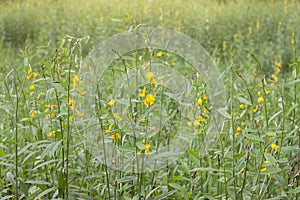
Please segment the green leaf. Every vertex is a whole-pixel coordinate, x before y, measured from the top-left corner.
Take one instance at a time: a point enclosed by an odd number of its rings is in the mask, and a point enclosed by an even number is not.
[[[291,152],[296,153],[300,153],[300,148],[295,146],[283,146],[285,147],[281,147],[281,151],[286,154],[290,153]]]
[[[275,159],[271,154],[267,153],[265,153],[264,156],[267,161],[269,161],[270,164],[275,165],[276,163],[275,164]]]
[[[244,137],[252,142],[264,142],[264,140],[258,136],[257,135],[249,134],[245,134]]]
[[[47,195],[49,193],[55,190],[55,187],[51,187],[53,188],[50,188],[40,193],[35,199],[37,199]]]
[[[52,83],[52,84],[58,91],[62,93],[62,94],[67,96],[67,92],[63,86],[59,83]]]
[[[176,183],[169,183],[169,186],[177,190],[177,191],[181,191],[185,192],[187,190],[185,188],[180,185]]]
[[[300,186],[297,187],[290,191],[287,192],[289,193],[299,193],[300,191]]]
[[[45,181],[39,180],[28,180],[24,182],[27,184],[31,184],[36,185],[34,184],[39,185],[51,185],[51,183]]]
[[[172,191],[166,192],[161,195],[156,197],[155,200],[162,200],[167,198],[165,197],[168,197],[172,195],[177,191],[173,190]]]
[[[231,117],[231,116],[226,110],[226,108],[219,108],[217,111],[223,116],[226,118],[230,119]]]
[[[117,180],[118,183],[123,183],[132,181],[136,181],[137,179],[137,177],[133,176],[125,176],[125,177],[118,179]]]
[[[141,150],[146,150],[146,149],[143,143],[141,142],[137,142],[136,145],[137,148]]]
[[[234,97],[241,103],[250,105],[249,101],[242,97]]]

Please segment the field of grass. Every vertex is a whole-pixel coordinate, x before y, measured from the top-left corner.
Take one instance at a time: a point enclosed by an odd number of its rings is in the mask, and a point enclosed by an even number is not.
[[[300,172],[300,56],[300,2],[296,0],[178,0],[171,1],[143,0],[93,0],[89,1],[53,0],[38,1],[32,0],[0,0],[0,199],[148,199],[298,199],[300,190],[299,176]],[[197,41],[207,52],[220,73],[219,79],[214,81],[225,87],[224,98],[215,99],[204,72],[197,71],[188,58],[167,50],[147,48],[131,51],[121,55],[116,49],[104,52],[101,58],[94,50],[100,43],[116,34],[131,32],[143,27],[158,27],[177,31]],[[107,66],[100,65],[110,55],[116,59]],[[219,104],[226,105],[227,110],[216,110]],[[97,64],[85,58],[89,55],[93,55]],[[192,54],[196,49],[187,49],[186,55]],[[98,68],[94,74],[84,69]],[[221,116],[222,121],[216,121],[215,115]],[[177,152],[178,148],[185,151]]]

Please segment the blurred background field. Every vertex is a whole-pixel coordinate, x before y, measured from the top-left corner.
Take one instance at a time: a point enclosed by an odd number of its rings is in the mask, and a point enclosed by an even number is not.
[[[143,1],[104,1],[44,1],[1,1],[1,25],[0,23],[2,65],[10,65],[17,66],[16,61],[19,48],[27,47],[33,52],[40,46],[54,46],[60,42],[64,36],[69,35],[76,37],[90,36],[89,44],[84,46],[85,54],[95,45],[116,33],[130,30],[140,26],[155,26],[169,28],[180,31],[196,40],[219,62],[227,65],[231,47],[233,46],[236,64],[245,69],[249,69],[251,60],[250,55],[254,53],[266,68],[270,68],[276,59],[286,63],[294,56],[293,44],[291,44],[292,38],[299,39],[299,3],[295,0],[246,1],[242,0],[236,1],[217,0],[209,1],[202,0],[196,1],[191,0],[183,1],[155,1],[151,0]],[[14,64],[10,61],[14,57]]]
[[[115,0],[46,0],[42,1],[28,0],[0,0],[0,177],[0,199],[157,199],[298,199],[300,188],[298,181],[299,176],[300,102],[299,92],[300,68],[299,54],[300,46],[300,1],[294,0],[126,0],[119,1]],[[226,89],[228,110],[225,114],[226,120],[218,145],[212,147],[206,155],[201,155],[202,134],[196,134],[195,138],[185,155],[174,164],[158,173],[133,174],[114,171],[101,164],[93,162],[90,153],[80,139],[80,131],[73,118],[79,119],[85,114],[75,109],[75,102],[69,96],[77,92],[84,96],[84,91],[79,90],[77,73],[83,60],[96,45],[115,34],[132,30],[139,27],[159,27],[172,29],[191,37],[204,47],[220,70]],[[102,114],[108,118],[103,127],[110,132],[112,119],[116,121],[111,109],[114,103],[108,99],[104,99]],[[172,66],[175,55],[164,53],[152,55],[158,62],[162,55],[165,62]],[[182,57],[173,64],[180,70],[180,66],[186,66]],[[133,52],[126,64],[132,66],[136,61]],[[197,121],[207,126],[209,110],[206,119]],[[199,86],[195,83],[196,91],[203,89],[205,84]],[[197,125],[191,122],[193,131]]]

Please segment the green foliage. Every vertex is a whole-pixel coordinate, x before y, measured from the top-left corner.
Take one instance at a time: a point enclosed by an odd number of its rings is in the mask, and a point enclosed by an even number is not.
[[[299,106],[300,61],[299,56],[299,1],[192,1],[140,1],[136,0],[114,1],[27,1],[0,1],[0,61],[0,199],[194,199],[296,199],[300,190],[298,185],[300,157],[299,134],[300,111]],[[204,82],[184,59],[165,51],[161,57],[155,52],[143,50],[128,53],[117,60],[104,72],[104,81],[100,83],[94,97],[96,101],[95,116],[98,120],[99,134],[100,142],[112,141],[119,152],[133,152],[141,156],[141,161],[146,163],[147,154],[168,143],[181,128],[190,131],[191,144],[185,153],[175,162],[154,172],[132,173],[114,169],[96,160],[82,137],[90,128],[82,118],[86,114],[79,105],[85,102],[85,88],[81,87],[81,79],[77,75],[83,60],[95,45],[116,33],[134,29],[140,26],[158,26],[177,30],[195,39],[210,53],[221,71],[226,88],[228,110],[219,111],[226,119],[222,132],[206,150],[205,137],[209,132],[211,102],[203,97],[210,94]],[[185,102],[176,102],[177,97],[170,88],[165,88],[160,76],[169,77],[165,74],[154,74],[155,83],[150,81],[147,85],[138,85],[129,95],[130,103],[121,98],[112,103],[111,94],[129,83],[130,74],[126,70],[134,70],[139,76],[138,83],[152,68],[150,60],[159,63],[161,68],[168,67],[183,74],[193,85],[192,97],[196,106],[198,98],[203,98],[203,105],[189,111],[188,119],[181,117],[178,107],[185,106]],[[148,94],[154,94],[155,102],[146,104],[142,94],[144,87]],[[114,113],[116,105],[129,109],[127,113]],[[150,135],[156,139],[135,137],[135,127],[139,130],[138,134]],[[167,152],[156,157],[168,157],[173,155]],[[153,127],[153,121],[160,122],[158,127]]]

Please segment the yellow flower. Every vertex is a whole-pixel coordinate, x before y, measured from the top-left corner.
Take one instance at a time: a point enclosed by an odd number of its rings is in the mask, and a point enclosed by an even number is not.
[[[149,84],[150,83],[151,83],[154,78],[154,73],[152,72],[147,72],[146,74],[146,78]]]
[[[248,31],[251,35],[252,31],[252,27],[248,27]]]
[[[74,116],[70,116],[69,119],[69,121],[75,121],[75,117]]]
[[[206,119],[200,115],[199,117],[198,117],[200,121],[205,123],[206,121]]]
[[[69,106],[73,109],[75,107],[76,101],[72,99],[70,97],[68,98]]]
[[[107,133],[111,132],[112,128],[114,124],[113,122],[112,125],[111,123],[106,131],[105,129],[105,133]]]
[[[149,105],[153,105],[155,103],[155,99],[154,95],[150,94],[147,94],[145,99],[144,103],[148,108]]]
[[[237,130],[239,132],[243,129],[241,127],[237,127],[236,131]]]
[[[139,97],[144,98],[146,95],[146,88],[144,86],[143,90],[139,95]]]
[[[161,58],[163,56],[163,52],[161,51],[159,51],[156,56],[159,58]]]
[[[263,85],[258,83],[259,84],[257,84],[259,88],[263,88]]]
[[[187,125],[190,127],[192,127],[193,123],[192,122],[188,122]]]
[[[244,109],[245,107],[245,105],[244,104],[240,104],[240,109]]]
[[[246,122],[242,121],[244,122],[241,122],[242,126],[246,126]]]
[[[265,167],[261,169],[260,172],[263,172],[267,170],[267,167]]]
[[[197,103],[198,107],[201,107],[203,103],[202,99],[200,98],[199,97]]]
[[[113,115],[116,120],[118,121],[122,121],[124,119],[116,113],[113,114]]]
[[[48,133],[47,137],[50,139],[52,138],[55,133],[55,131],[52,131]]]
[[[75,110],[76,114],[80,117],[83,117],[84,115],[85,114],[79,111],[79,110],[75,108]]]
[[[146,147],[145,154],[150,154],[151,153],[150,148],[150,144],[144,144],[145,149]]]
[[[266,89],[264,90],[266,94],[268,94],[272,91]]]
[[[140,118],[139,123],[145,123],[145,119],[141,119]]]
[[[270,178],[274,178],[275,176],[272,174],[268,174],[266,175]]]
[[[29,87],[30,91],[33,91],[35,87],[32,83]]]
[[[114,105],[115,101],[116,100],[111,99],[113,100],[110,100],[107,104],[108,107],[112,107]]]
[[[223,41],[222,50],[225,51],[227,47],[226,41]]]
[[[270,161],[266,160],[265,159],[264,164],[268,164],[269,162]]]
[[[208,98],[205,94],[203,97],[203,100],[207,100]]]
[[[50,115],[51,118],[54,118],[56,115],[53,111]]]
[[[73,78],[73,88],[77,88],[78,86],[79,79],[77,75],[74,75]]]
[[[259,97],[261,96],[261,92],[260,91],[257,93]]]
[[[200,125],[199,121],[197,120],[194,121],[194,126],[197,127]]]
[[[42,99],[41,98],[41,94],[38,94],[37,99],[38,100]]]
[[[55,104],[53,104],[51,105],[50,106],[51,109],[56,109],[57,107],[57,105]]]
[[[260,28],[260,22],[258,20],[256,23],[256,29],[259,30]]]
[[[257,112],[259,107],[258,108],[257,104],[253,110],[254,114],[255,113]]]
[[[264,102],[264,98],[260,96],[257,100],[257,101],[259,104],[263,104]]]
[[[238,132],[237,132],[233,135],[236,137],[237,137],[241,134]]]
[[[201,135],[199,134],[203,131],[199,129],[196,129],[194,133],[195,136]]]
[[[32,71],[33,70],[29,69],[27,71],[27,79],[30,79],[32,75]]]
[[[278,77],[276,75],[272,75],[273,80],[276,82],[278,82]]]
[[[210,113],[207,108],[203,107],[205,108],[203,110],[205,114],[209,114]]]
[[[277,151],[280,147],[277,145],[273,143],[272,145],[271,143],[271,148]]]
[[[273,136],[269,136],[269,140],[271,141],[274,140],[275,137]]]
[[[112,138],[116,143],[120,137],[120,134],[119,133],[116,133],[112,134]]]

